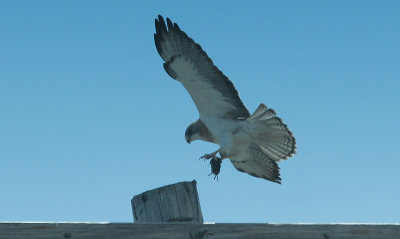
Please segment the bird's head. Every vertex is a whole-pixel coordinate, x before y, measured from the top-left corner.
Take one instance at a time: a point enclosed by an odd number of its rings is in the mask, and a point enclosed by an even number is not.
[[[198,128],[197,122],[193,122],[195,123],[190,124],[187,128],[185,132],[185,138],[186,142],[190,144],[193,141],[199,139],[200,136],[198,130],[199,132],[199,126]]]

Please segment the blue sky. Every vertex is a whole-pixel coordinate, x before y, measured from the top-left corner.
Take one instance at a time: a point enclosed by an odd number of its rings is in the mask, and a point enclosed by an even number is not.
[[[0,1],[0,190],[0,221],[84,221],[129,222],[133,221],[130,205],[132,196],[153,188],[181,181],[197,180],[204,220],[214,222],[374,222],[387,223],[400,222],[400,146],[400,14],[400,3],[396,1],[146,1],[139,3],[132,1]],[[189,145],[184,141],[184,132],[188,124],[197,119],[198,113],[185,89],[165,73],[153,42],[154,19],[159,14],[169,17],[206,50],[215,63],[235,84],[245,105],[253,112],[261,101],[275,110],[296,135],[299,153],[293,158],[281,163],[282,186],[237,172],[228,161],[223,163],[218,183],[208,176],[210,169],[208,163],[198,160],[199,156],[216,150],[219,146],[197,141]]]

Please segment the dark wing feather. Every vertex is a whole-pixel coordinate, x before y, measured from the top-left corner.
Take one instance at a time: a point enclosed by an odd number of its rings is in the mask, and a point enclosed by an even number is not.
[[[274,182],[281,184],[281,181],[278,164],[274,160],[264,153],[258,145],[254,143],[250,143],[246,149],[241,150],[241,154],[230,158],[231,161],[235,168],[241,172],[245,172],[253,176],[265,179]]]
[[[200,116],[223,117],[236,119],[239,118],[248,118],[249,112],[240,99],[238,93],[233,84],[213,63],[212,61],[202,49],[199,44],[195,43],[186,33],[181,30],[176,23],[172,23],[168,17],[165,22],[162,16],[158,16],[155,22],[156,33],[154,37],[156,48],[161,57],[165,61],[164,66],[166,71],[170,76],[183,84],[191,96],[199,111]]]

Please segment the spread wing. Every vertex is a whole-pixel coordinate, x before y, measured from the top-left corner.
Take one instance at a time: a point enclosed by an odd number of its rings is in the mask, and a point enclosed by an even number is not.
[[[222,117],[234,119],[241,118],[248,118],[249,112],[240,99],[238,93],[233,84],[213,63],[212,61],[202,49],[199,44],[196,43],[181,30],[176,23],[172,23],[167,17],[167,26],[164,20],[160,14],[155,21],[156,34],[154,34],[155,45],[159,54],[165,62],[164,67],[167,73],[173,78],[182,83],[192,98],[200,114],[200,117]]]
[[[252,143],[245,146],[248,148],[240,150],[240,154],[230,158],[231,161],[235,168],[241,172],[245,172],[255,177],[263,178],[270,181],[275,182],[280,184],[281,180],[279,171],[279,167],[275,161],[262,151],[259,145]]]

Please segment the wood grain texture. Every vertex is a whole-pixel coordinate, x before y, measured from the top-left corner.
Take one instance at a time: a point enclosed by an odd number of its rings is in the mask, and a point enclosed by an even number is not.
[[[400,238],[400,224],[328,224],[227,224],[223,223],[219,224],[181,223],[148,224],[134,223],[108,223],[104,224],[94,223],[0,223],[0,239],[27,239],[31,238],[52,239],[99,239],[103,238],[124,239],[132,238],[137,239],[163,239],[167,238],[180,239],[203,239],[207,238],[216,239],[257,239],[262,238],[285,239],[334,239],[338,238],[343,239],[385,239]]]
[[[173,222],[185,222],[202,223],[203,219],[197,190],[196,181],[190,182],[182,182],[150,190],[138,195],[134,196],[131,201],[133,214],[135,223],[145,223],[152,222],[150,223]]]

